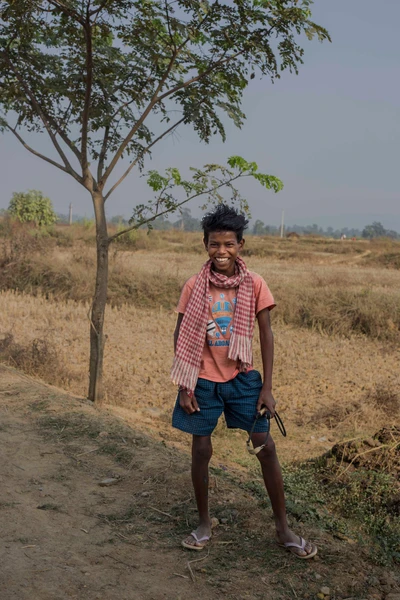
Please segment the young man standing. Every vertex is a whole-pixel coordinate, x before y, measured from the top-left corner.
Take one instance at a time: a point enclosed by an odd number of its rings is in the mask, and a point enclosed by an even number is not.
[[[192,478],[199,516],[199,525],[182,543],[183,547],[193,550],[202,550],[211,538],[211,523],[208,505],[208,467],[212,454],[211,435],[223,411],[228,428],[238,428],[250,432],[257,413],[264,405],[273,417],[276,404],[272,392],[273,353],[274,347],[269,312],[275,305],[272,295],[262,277],[248,270],[239,254],[244,245],[243,232],[247,225],[245,217],[229,206],[222,204],[203,218],[204,242],[209,258],[198,274],[190,278],[183,287],[177,309],[178,315],[174,338],[175,355],[171,376],[180,389],[173,414],[173,426],[192,435]],[[287,524],[282,475],[273,440],[269,433],[269,421],[264,417],[258,419],[251,438],[254,448],[263,447],[257,454],[261,467],[266,488],[270,498],[275,519],[277,542],[302,559],[312,558],[317,552],[316,546],[293,533]],[[263,366],[263,381],[259,372],[252,368],[252,338],[256,317],[258,322]]]

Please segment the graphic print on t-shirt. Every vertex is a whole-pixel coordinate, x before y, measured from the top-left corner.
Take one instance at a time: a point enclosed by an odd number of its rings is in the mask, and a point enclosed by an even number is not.
[[[230,336],[232,332],[232,322],[234,311],[234,306],[236,298],[231,302],[225,298],[225,294],[220,293],[217,301],[212,304],[211,309],[211,313],[212,319],[207,322],[207,338],[209,346],[229,346],[230,341]],[[209,298],[210,302],[214,302],[214,298],[211,295]]]

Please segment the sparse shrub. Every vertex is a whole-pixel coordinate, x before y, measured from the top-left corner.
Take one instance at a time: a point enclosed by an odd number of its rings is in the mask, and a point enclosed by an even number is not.
[[[59,385],[68,385],[71,379],[71,375],[67,370],[64,364],[60,361],[56,350],[47,340],[37,338],[25,346],[16,343],[12,334],[7,332],[0,341],[0,360],[9,364],[21,370],[30,375],[36,376],[52,384]]]
[[[49,234],[55,241],[57,246],[64,248],[70,248],[74,246],[74,242],[73,231],[70,226],[65,226],[61,227],[53,227],[49,230]]]
[[[116,306],[123,304],[132,304],[138,307],[157,308],[161,306],[164,308],[173,308],[177,303],[181,288],[181,281],[179,277],[160,271],[155,274],[150,274],[144,271],[135,271],[134,275],[118,266],[114,266],[109,270],[111,271],[108,291],[108,301],[111,305]]]
[[[115,239],[114,244],[119,247],[128,249],[133,250],[137,250],[136,246],[138,239],[138,234],[137,230],[132,230],[127,233]],[[116,228],[115,234],[125,228],[122,224]]]
[[[400,253],[398,252],[387,252],[380,255],[376,258],[376,261],[388,268],[391,268],[400,269]]]
[[[89,219],[85,217],[84,216],[81,223],[84,229],[90,231],[94,231],[95,229],[95,222],[93,219]]]
[[[316,286],[305,290],[300,287],[285,289],[281,304],[278,303],[277,317],[287,324],[314,329],[324,333],[341,335],[347,337],[352,334],[361,334],[372,338],[396,340],[400,338],[400,297],[396,290],[392,293],[383,294],[371,289],[365,289],[360,292],[331,286],[323,288],[317,287],[317,281]],[[276,295],[279,300],[279,294]]]
[[[0,245],[0,266],[4,268],[11,263],[15,266],[36,252],[43,254],[48,250],[50,245],[48,240],[43,235],[38,235],[32,224],[23,224],[8,218],[3,220],[1,232],[2,234]]]

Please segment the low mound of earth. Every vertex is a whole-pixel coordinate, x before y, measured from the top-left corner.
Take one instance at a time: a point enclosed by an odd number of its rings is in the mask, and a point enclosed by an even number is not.
[[[347,442],[334,445],[331,451],[326,455],[333,457],[340,468],[350,469],[362,468],[375,470],[388,473],[400,481],[400,426],[393,426],[384,428],[377,432],[374,436],[369,438],[352,440]]]
[[[380,429],[373,437],[350,440],[346,442],[335,444],[330,451],[325,454],[319,462],[322,467],[323,479],[328,486],[337,487],[340,481],[342,488],[339,492],[339,504],[342,503],[344,514],[355,510],[365,520],[369,520],[371,527],[376,529],[382,541],[387,544],[387,531],[396,542],[390,546],[400,559],[400,541],[396,536],[392,519],[398,524],[400,517],[400,426],[391,426]],[[348,498],[344,497],[343,490],[347,492]]]
[[[306,598],[398,600],[400,592],[398,572],[371,562],[367,540],[340,540],[317,520],[313,524],[290,514],[292,525],[300,534],[309,536],[318,544],[319,553],[315,560],[301,561],[275,546],[271,512],[265,498],[252,492],[261,481],[252,481],[222,464],[213,465],[210,494],[212,513],[220,521],[209,547],[201,553],[191,553],[180,547],[180,541],[196,524],[196,514],[191,488],[189,456],[159,440],[148,437],[130,428],[109,409],[96,408],[85,400],[27,377],[8,367],[0,366],[0,482],[1,546],[0,597],[9,600],[51,600],[58,599],[101,600],[182,600],[188,598],[240,600]],[[295,506],[297,497],[290,497],[290,504]]]

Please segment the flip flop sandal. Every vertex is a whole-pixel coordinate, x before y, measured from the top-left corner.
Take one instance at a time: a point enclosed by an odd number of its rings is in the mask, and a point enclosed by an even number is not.
[[[278,546],[286,549],[300,559],[311,559],[317,554],[318,550],[315,545],[311,544],[312,549],[311,552],[303,556],[297,553],[296,548],[301,550],[306,551],[305,549],[307,542],[300,536],[300,544],[292,542],[282,543],[284,544],[278,542]]]
[[[195,541],[199,544],[203,542],[204,542],[203,545],[196,545],[190,544],[184,541],[181,542],[182,546],[190,550],[199,551],[203,550],[206,545],[207,545],[211,538],[211,536],[207,536],[207,535],[200,538],[199,539],[195,531],[193,531],[190,535],[192,536]]]

